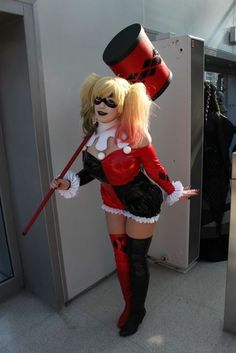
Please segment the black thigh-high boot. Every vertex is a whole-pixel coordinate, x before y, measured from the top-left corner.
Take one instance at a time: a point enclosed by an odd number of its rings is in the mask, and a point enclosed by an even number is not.
[[[125,325],[121,328],[120,332],[120,336],[125,337],[134,334],[138,329],[139,324],[141,323],[146,313],[145,306],[144,306],[147,294],[150,276],[149,271],[147,260],[147,255],[151,242],[152,237],[145,239],[134,239],[128,236],[128,243],[127,243],[129,259],[130,259],[131,281],[131,309],[129,317]]]

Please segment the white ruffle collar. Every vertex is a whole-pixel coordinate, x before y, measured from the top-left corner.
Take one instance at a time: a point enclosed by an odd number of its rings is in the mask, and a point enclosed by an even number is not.
[[[101,152],[106,150],[108,146],[108,139],[111,137],[115,137],[116,132],[118,125],[118,120],[116,119],[108,123],[103,123],[99,122],[96,132],[94,132],[90,139],[88,141],[86,145],[87,147],[92,146],[95,141],[96,141],[95,147],[97,151]],[[128,146],[128,143],[124,143],[119,138],[117,141],[117,147],[120,149],[124,148]]]

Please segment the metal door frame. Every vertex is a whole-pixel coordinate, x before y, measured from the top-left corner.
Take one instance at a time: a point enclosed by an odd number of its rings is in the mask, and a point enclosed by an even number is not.
[[[226,287],[225,296],[224,326],[224,330],[236,335],[236,315],[235,302],[236,284],[235,280],[236,270],[236,219],[235,215],[236,197],[236,153],[233,153],[232,158],[232,176],[231,181],[232,185],[231,202],[230,229],[229,244],[229,253],[227,267]]]
[[[23,17],[25,33],[26,47],[28,63],[29,77],[33,119],[36,139],[39,172],[40,176],[42,195],[47,193],[49,186],[49,181],[52,175],[52,169],[47,120],[45,94],[40,46],[39,27],[35,13],[34,5],[37,0],[0,0],[0,12],[5,12],[14,15],[19,15]],[[47,231],[48,246],[50,254],[50,258],[53,274],[53,284],[55,292],[54,302],[48,303],[56,309],[62,308],[67,298],[67,294],[65,282],[65,275],[62,257],[61,243],[60,242],[57,210],[55,200],[51,199],[44,212]],[[11,245],[13,248],[14,256],[17,249],[14,240]],[[22,276],[19,271],[19,284],[22,285]],[[24,259],[22,255],[22,263],[24,263]],[[39,146],[37,141],[41,141]],[[9,231],[15,231],[13,229]]]
[[[14,220],[12,212],[8,212],[6,211],[12,208],[11,202],[10,189],[7,172],[7,164],[3,138],[3,135],[1,125],[0,125],[0,197],[2,201],[3,220],[7,235],[7,240],[9,248],[9,253],[11,261],[14,276],[1,283],[0,284],[0,301],[18,292],[23,286],[23,275],[18,246],[16,236],[15,237],[16,231],[14,225]],[[1,187],[3,185],[5,187]]]

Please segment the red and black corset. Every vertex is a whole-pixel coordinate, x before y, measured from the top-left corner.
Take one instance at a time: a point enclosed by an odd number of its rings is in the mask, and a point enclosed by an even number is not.
[[[175,190],[158,158],[152,145],[141,148],[132,149],[131,153],[126,154],[121,150],[116,150],[109,154],[101,161],[85,150],[83,154],[83,159],[84,169],[78,173],[80,179],[80,185],[84,185],[94,179],[98,179],[102,183],[101,192],[104,203],[108,206],[116,208],[124,209],[137,216],[150,218],[160,213],[160,209],[163,198],[161,189],[147,177],[144,172],[159,185],[169,194]]]

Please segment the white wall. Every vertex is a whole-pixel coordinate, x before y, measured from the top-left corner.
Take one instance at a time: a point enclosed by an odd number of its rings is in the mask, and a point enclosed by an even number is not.
[[[39,26],[47,111],[51,151],[54,175],[58,175],[82,140],[79,111],[79,90],[82,82],[87,75],[93,71],[101,75],[110,72],[102,61],[102,54],[107,44],[118,31],[132,22],[140,22],[142,12],[141,0],[130,0],[127,7],[125,0],[117,2],[104,0],[98,1],[88,0],[84,1],[72,0],[67,1],[57,0],[37,0],[35,10]],[[113,256],[107,234],[104,215],[100,208],[101,202],[99,192],[99,183],[95,181],[81,189],[81,193],[77,199],[68,201],[57,197],[57,202],[63,254],[65,269],[68,295],[69,299],[73,297],[109,273],[114,269]],[[73,169],[78,171],[81,167],[81,158],[78,158]]]
[[[110,73],[109,68],[102,62],[102,53],[108,43],[116,33],[128,25],[137,22],[148,28],[163,32],[174,32],[179,35],[187,33],[207,39],[207,45],[233,52],[236,48],[225,45],[225,36],[229,26],[233,25],[235,6],[235,1],[231,0],[177,0],[66,0],[37,0],[34,7],[39,29],[47,112],[51,151],[54,175],[59,173],[81,141],[81,134],[79,112],[79,88],[84,78],[93,71],[99,74]],[[69,298],[74,296],[107,274],[114,268],[112,254],[106,234],[105,222],[100,207],[100,199],[97,181],[82,189],[79,198],[70,202],[57,197],[57,202],[64,260]],[[81,162],[76,162],[74,169],[81,168]]]

